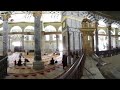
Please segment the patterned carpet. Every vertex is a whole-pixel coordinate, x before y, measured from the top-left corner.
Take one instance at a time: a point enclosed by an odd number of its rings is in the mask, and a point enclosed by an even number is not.
[[[24,58],[22,58],[22,62],[24,59],[25,58],[26,58],[30,60],[30,62],[26,64],[28,65],[26,66],[14,66],[14,60],[18,61],[19,57],[19,53],[14,53],[8,57],[9,64],[8,71],[8,77],[7,75],[6,79],[53,79],[61,74],[67,70],[64,70],[62,65],[61,62],[62,64],[61,58],[62,60],[62,57],[58,55],[55,55],[51,54],[42,56],[42,60],[44,61],[45,65],[45,69],[37,71],[32,68],[32,65],[34,56],[33,55],[35,54],[31,53],[28,55],[27,55],[24,53],[23,52]],[[49,63],[52,57],[59,62],[55,64],[54,65],[50,65]]]

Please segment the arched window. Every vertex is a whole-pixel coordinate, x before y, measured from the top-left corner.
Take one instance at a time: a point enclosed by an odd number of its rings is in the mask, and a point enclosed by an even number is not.
[[[45,32],[56,32],[56,28],[54,26],[50,25],[48,26],[47,26],[44,28]]]
[[[47,26],[44,28],[45,32],[56,32],[56,28],[54,26],[50,25],[48,26]],[[50,36],[52,36],[52,40],[56,40],[56,38],[53,38],[57,36],[53,35],[46,35],[46,41],[49,41],[50,40]]]
[[[24,30],[24,32],[34,32],[34,27],[32,26],[27,26]]]
[[[15,26],[11,28],[10,32],[22,32],[22,30],[20,26]]]
[[[27,26],[24,30],[24,32],[34,32],[34,27],[32,26]],[[28,40],[33,41],[34,39],[34,35],[24,35],[24,40]]]
[[[10,37],[12,41],[20,41],[22,36],[21,34],[13,34],[15,35],[11,35]],[[22,30],[20,26],[15,26],[11,28],[10,32],[22,32]]]

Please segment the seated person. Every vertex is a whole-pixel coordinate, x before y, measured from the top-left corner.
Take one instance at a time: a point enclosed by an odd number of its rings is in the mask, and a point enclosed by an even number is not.
[[[52,60],[50,60],[50,64],[53,65],[55,60],[52,58]]]
[[[29,60],[25,58],[25,60],[24,58],[25,62],[31,62]]]
[[[20,58],[17,65],[19,66],[22,66],[22,62]]]

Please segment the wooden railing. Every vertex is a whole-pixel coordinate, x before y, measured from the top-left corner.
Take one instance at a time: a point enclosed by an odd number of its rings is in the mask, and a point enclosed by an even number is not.
[[[7,57],[0,57],[0,79],[6,78],[5,77],[7,74]],[[2,58],[2,59],[1,60],[1,58]]]
[[[78,58],[74,64],[64,73],[55,79],[80,79],[83,74],[83,70],[86,57],[86,55],[84,54],[79,58]]]

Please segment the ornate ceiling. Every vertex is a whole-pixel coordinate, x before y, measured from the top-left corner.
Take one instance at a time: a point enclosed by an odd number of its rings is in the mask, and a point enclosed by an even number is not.
[[[10,17],[8,21],[11,22],[34,22],[34,18],[32,14],[32,11],[0,11],[1,15],[2,14],[7,12],[11,14],[11,19]],[[61,11],[43,11],[42,14],[41,21],[46,22],[60,22],[61,20]],[[2,17],[0,22],[1,24],[2,22]]]

